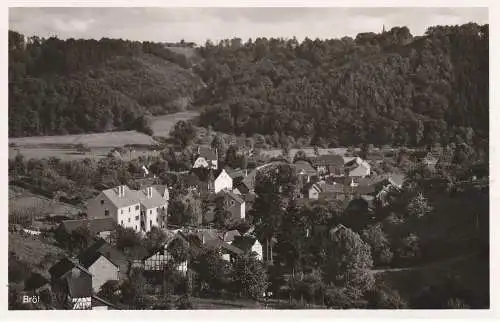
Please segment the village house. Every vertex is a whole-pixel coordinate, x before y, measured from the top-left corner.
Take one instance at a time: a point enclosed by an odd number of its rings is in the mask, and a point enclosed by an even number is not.
[[[218,169],[218,165],[217,150],[213,151],[212,150],[211,148],[207,147],[198,147],[197,151],[195,155],[195,160],[193,164],[192,168],[201,168],[217,170]]]
[[[341,155],[331,154],[324,154],[326,155],[321,155],[311,159],[312,166],[315,167],[317,171],[320,176],[326,176],[337,177],[344,176],[344,160]]]
[[[254,237],[248,236],[235,236],[232,245],[240,249],[246,254],[255,254],[256,258],[261,261],[263,260],[263,247],[261,243]]]
[[[213,192],[217,193],[223,190],[232,190],[233,186],[233,181],[231,177],[224,169],[215,170],[202,168],[198,168],[196,169],[192,169],[191,172],[193,174],[197,177],[197,183],[192,183],[197,186],[197,190],[207,192]]]
[[[370,176],[371,166],[365,161],[358,157],[355,157],[355,158],[345,163],[345,166],[346,176],[350,177],[354,177],[363,178],[369,176]]]
[[[299,180],[299,184],[304,185],[316,179],[318,173],[308,161],[302,160],[297,160],[294,164],[294,165],[296,169]]]
[[[65,308],[75,310],[90,310],[92,306],[91,298],[93,293],[92,282],[92,273],[77,262],[66,257],[61,260],[49,269],[49,272],[51,276],[51,287],[55,298],[59,305]]]
[[[154,250],[143,259],[143,266],[145,271],[162,271],[169,262],[173,260],[172,255],[170,251],[170,247],[173,241],[177,240],[183,243],[189,248],[189,242],[182,233],[178,232],[167,239],[163,246],[159,249]],[[186,260],[182,262],[177,264],[176,270],[182,273],[182,274],[186,274],[188,269],[188,261]]]
[[[129,268],[129,262],[127,258],[124,254],[102,239],[99,239],[82,252],[78,257],[79,262],[90,271],[93,272],[85,263],[87,263],[95,258],[97,258],[101,255],[105,257],[114,264],[118,266],[118,280],[122,280],[127,276]],[[92,266],[92,263],[88,264]]]
[[[168,202],[168,193],[160,194],[157,189],[151,186],[140,190],[133,190],[126,186],[122,185],[115,188],[104,190],[96,197],[87,203],[87,214],[88,218],[111,218],[117,223],[125,228],[130,228],[138,232],[146,232],[150,231],[152,227],[166,227]]]
[[[228,242],[223,239],[230,240],[236,238],[236,234],[231,236],[231,234],[226,237],[222,234],[216,230],[212,229],[202,229],[191,232],[186,236],[190,242],[191,247],[205,247],[209,249],[217,250],[220,254],[221,258],[226,261],[230,261],[234,260],[238,256],[245,254],[242,250],[232,245],[232,242]]]
[[[95,293],[99,292],[102,285],[109,280],[119,280],[119,266],[113,262],[106,256],[92,248],[81,253],[77,258],[79,264],[88,270],[92,275],[92,288]]]
[[[225,209],[231,213],[233,219],[245,219],[246,213],[245,205],[246,207],[245,201],[242,197],[230,191],[224,191],[220,192],[224,195],[224,203]]]
[[[64,238],[69,235],[75,230],[83,228],[88,229],[91,234],[95,237],[104,239],[110,241],[111,232],[114,231],[116,223],[114,219],[110,217],[104,218],[83,219],[75,220],[65,220],[56,228],[55,235],[57,240]]]

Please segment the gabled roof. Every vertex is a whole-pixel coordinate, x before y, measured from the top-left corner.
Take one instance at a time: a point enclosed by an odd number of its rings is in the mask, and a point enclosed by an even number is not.
[[[101,192],[118,208],[120,208],[129,206],[140,203],[140,202],[137,197],[138,197],[134,190],[131,190],[128,186],[124,186],[124,196],[122,197],[119,196],[119,187],[115,187],[110,189],[104,190]]]
[[[224,241],[227,242],[233,242],[236,238],[240,237],[240,233],[236,230],[232,230],[227,232],[224,235]]]
[[[101,232],[114,230],[116,224],[113,218],[109,217],[104,218],[87,219],[71,220],[64,220],[59,226],[68,233],[70,233],[75,230],[81,227],[87,227],[93,235]]]
[[[80,264],[86,268],[90,267],[100,256],[104,256],[114,264],[114,265],[122,268],[127,262],[126,256],[118,250],[113,247],[102,239],[99,239],[81,253],[78,257]]]
[[[160,194],[160,196],[164,197],[164,195],[167,199],[168,201],[169,197],[169,193],[167,185],[155,185],[151,186]]]
[[[233,200],[240,205],[246,202],[245,201],[241,196],[240,196],[232,192],[232,191],[223,190],[219,192],[219,193],[223,194],[225,197],[230,199]]]
[[[235,189],[238,189],[239,192],[244,195],[248,194],[250,190],[248,188],[243,182],[238,182],[240,183],[236,183],[234,186]]]
[[[120,197],[118,193],[119,186],[114,188],[105,190],[102,193],[106,195],[114,205],[118,208],[120,208],[134,205],[139,203],[143,205],[147,208],[159,207],[165,203],[165,200],[156,189],[152,189],[152,195],[149,199],[147,196],[146,189],[138,190],[131,190],[128,186],[124,186],[124,196]]]
[[[344,161],[342,157],[342,156],[335,154],[327,154],[323,155],[320,155],[316,157],[311,160],[313,165],[316,166],[342,166],[344,165]]]
[[[218,239],[211,240],[207,242],[205,242],[206,247],[213,249],[219,249],[226,252],[227,253],[235,255],[241,255],[245,253],[240,249],[223,241],[222,240],[217,238]]]
[[[93,294],[91,298],[92,307],[105,306],[115,309],[119,308],[118,307],[118,306],[102,298],[97,296],[98,295]]]
[[[236,237],[235,237],[233,242],[232,245],[244,251],[245,252],[249,252],[256,242],[258,240],[254,237],[248,236],[238,236]]]
[[[38,273],[34,272],[25,280],[24,285],[25,285],[24,289],[27,290],[35,290],[49,283],[49,280],[47,279],[42,275]]]
[[[202,146],[198,148],[197,158],[198,157],[202,157],[206,159],[207,160],[213,161],[217,161],[217,157],[214,151],[211,148]]]
[[[308,175],[313,175],[317,174],[317,172],[309,162],[304,160],[299,160],[293,163],[297,170],[297,173],[303,172]]]
[[[58,262],[52,266],[49,270],[52,279],[58,279],[69,271],[75,267],[90,275],[92,275],[87,269],[74,260],[71,259],[67,257],[64,257]]]
[[[233,180],[239,178],[243,178],[245,175],[244,170],[238,168],[236,169],[232,169],[228,167],[226,167],[225,170],[227,173]]]

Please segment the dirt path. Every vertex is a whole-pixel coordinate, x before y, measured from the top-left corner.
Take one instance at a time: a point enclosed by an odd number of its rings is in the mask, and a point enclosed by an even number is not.
[[[410,267],[396,268],[378,269],[374,269],[370,271],[374,274],[378,274],[388,272],[396,272],[400,271],[411,270],[422,269],[434,266],[441,265],[445,263],[448,263],[460,260],[470,257],[472,257],[478,254],[477,252],[472,252],[474,253],[470,253],[451,258],[444,259],[436,261],[423,265],[416,266]]]

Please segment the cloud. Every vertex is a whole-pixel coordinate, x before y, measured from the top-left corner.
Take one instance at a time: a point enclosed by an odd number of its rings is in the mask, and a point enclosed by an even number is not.
[[[61,38],[77,37],[99,39],[103,37],[155,41],[177,41],[181,39],[202,43],[207,39],[218,40],[226,38],[237,37],[244,39],[260,37],[291,37],[296,36],[299,40],[305,37],[313,38],[339,38],[347,35],[352,37],[361,32],[380,32],[384,24],[387,29],[397,26],[407,26],[414,35],[423,34],[428,27],[439,24],[460,24],[469,22],[488,23],[488,8],[467,8],[395,7],[385,8],[381,7],[329,8],[298,7],[294,8],[254,8],[237,7],[233,8],[201,7],[168,7],[156,8],[150,7],[94,8],[88,7],[58,8],[48,7],[46,8],[10,8],[9,13],[9,27],[27,35],[36,35],[44,37],[55,35]]]
[[[89,19],[83,20],[77,19],[63,20],[59,18],[55,18],[53,22],[55,28],[60,32],[75,32],[79,33],[87,31],[90,27],[95,21],[94,19]]]

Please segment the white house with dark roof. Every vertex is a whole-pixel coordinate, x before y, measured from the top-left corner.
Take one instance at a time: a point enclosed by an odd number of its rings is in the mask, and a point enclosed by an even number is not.
[[[160,194],[157,189],[150,187],[140,190],[133,190],[126,186],[122,185],[111,189],[104,190],[96,197],[87,203],[87,214],[88,218],[101,218],[109,217],[114,219],[116,223],[125,228],[130,228],[138,232],[146,232],[150,231],[152,227],[166,227],[168,200],[168,193]]]
[[[215,152],[211,149],[207,147],[198,147],[194,163],[193,164],[193,168],[201,168],[214,169],[214,170],[218,169],[218,165],[217,150],[215,150]]]

